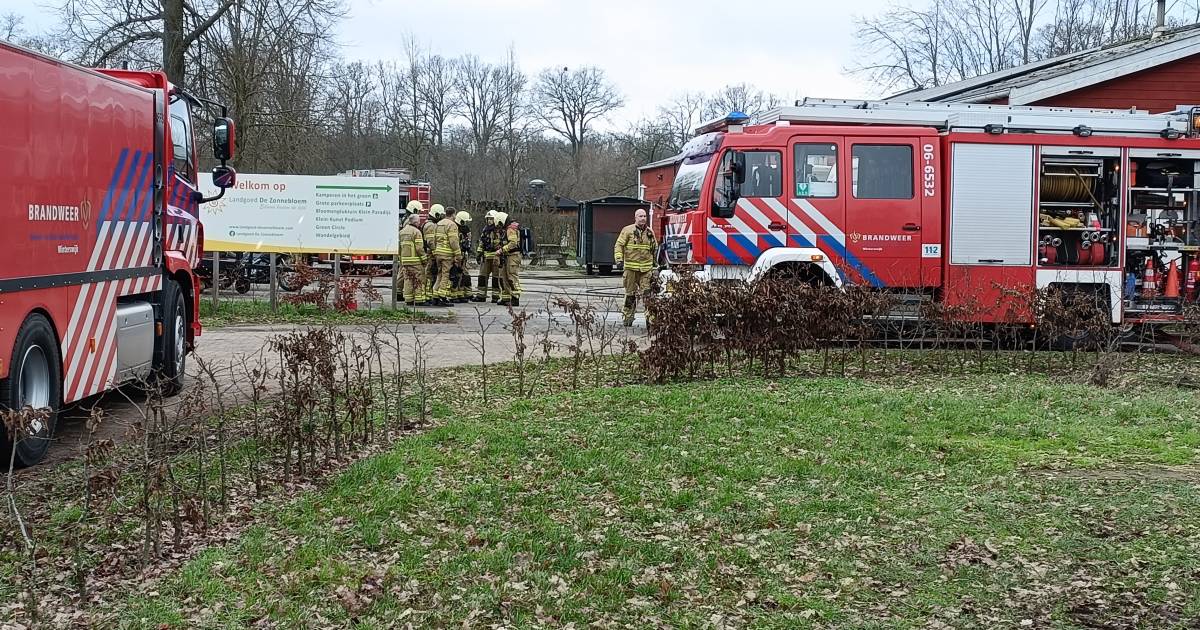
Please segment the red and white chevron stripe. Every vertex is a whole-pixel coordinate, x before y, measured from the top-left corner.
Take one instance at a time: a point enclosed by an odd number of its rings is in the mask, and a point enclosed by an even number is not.
[[[64,371],[64,400],[70,403],[113,387],[116,367],[116,304],[119,297],[161,290],[162,283],[161,273],[150,275],[81,285],[72,308],[63,343]],[[132,222],[113,220],[102,223],[86,271],[101,271],[148,267],[153,265],[153,221]],[[114,208],[112,215],[115,219],[132,217],[137,195],[129,195],[136,198],[123,207]]]
[[[64,402],[71,402],[102,392],[114,385],[116,365],[116,305],[118,297],[162,291],[163,279],[160,273],[145,276],[80,285],[63,340],[64,376]],[[144,196],[152,193],[148,187],[129,191],[140,154],[136,154],[130,166],[121,176],[125,190],[113,191],[111,220],[102,222],[86,271],[101,271],[151,267],[153,263],[154,247],[153,208],[142,211],[151,201]],[[198,264],[198,233],[195,202],[190,198],[190,188],[175,181],[163,226],[163,250],[180,252],[193,266]],[[142,168],[147,167],[149,158],[142,158]],[[140,216],[144,221],[129,221]]]

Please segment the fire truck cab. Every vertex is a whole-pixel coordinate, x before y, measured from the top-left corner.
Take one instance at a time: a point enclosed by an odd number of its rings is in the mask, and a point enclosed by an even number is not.
[[[941,300],[949,304],[1000,304],[1003,294],[1059,286],[1095,292],[1111,305],[1113,323],[1175,317],[1196,295],[1195,271],[1200,270],[1200,109],[1157,115],[1136,111],[927,103],[896,103],[809,99],[766,113],[753,124],[739,113],[701,127],[684,149],[667,204],[662,253],[667,281],[684,269],[704,280],[743,280],[784,272],[805,282],[838,286],[861,285],[892,293],[903,301]],[[1013,315],[998,307],[980,310],[979,320],[998,322]]]
[[[223,107],[197,98],[170,84],[163,73],[86,69],[0,42],[0,225],[0,407],[45,409],[48,414],[9,436],[0,425],[0,454],[20,465],[32,465],[45,456],[61,406],[133,382],[157,382],[166,393],[178,391],[185,372],[186,357],[201,332],[198,284],[193,270],[202,255],[203,230],[198,217],[198,205],[207,201],[198,191],[198,158],[192,114],[206,104],[220,109],[212,130],[214,153],[221,165],[214,169],[214,179],[222,190],[234,184],[235,172],[225,164],[234,152],[234,126]]]

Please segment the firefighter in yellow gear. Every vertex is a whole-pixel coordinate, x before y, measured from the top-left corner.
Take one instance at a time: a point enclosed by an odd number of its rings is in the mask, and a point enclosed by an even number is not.
[[[617,238],[614,249],[615,262],[624,265],[623,277],[625,294],[623,313],[625,326],[632,326],[639,294],[644,298],[650,294],[651,276],[654,265],[657,242],[652,231],[647,224],[647,211],[639,208],[635,212],[635,223],[624,227]]]
[[[451,282],[451,270],[454,265],[461,264],[462,258],[458,227],[454,220],[445,216],[444,208],[440,213],[441,217],[434,229],[434,238],[433,255],[437,269],[437,279],[434,288],[434,304],[440,306],[451,306],[452,302],[453,288]]]
[[[424,300],[419,301],[435,302],[434,285],[437,273],[437,264],[433,252],[435,237],[436,224],[445,214],[445,208],[440,204],[433,204],[430,209],[422,225],[422,230],[426,253]]]
[[[453,300],[458,303],[465,303],[471,300],[471,276],[467,268],[467,256],[471,249],[471,215],[465,211],[460,211],[454,214],[454,220],[457,226],[462,255],[459,262],[455,267],[452,278],[453,292]]]
[[[424,297],[426,254],[422,232],[417,226],[421,219],[418,206],[417,212],[410,212],[406,219],[406,224],[399,233],[399,259],[400,271],[398,280],[402,286],[404,303],[409,306],[415,306],[424,305],[426,301]]]
[[[519,306],[519,300],[521,293],[520,275],[521,255],[519,224],[514,221],[509,222],[507,213],[499,212],[496,217],[497,223],[500,228],[500,236],[497,258],[500,270],[501,298],[499,304],[503,306]]]
[[[497,212],[492,210],[485,213],[485,223],[480,235],[479,244],[476,251],[477,259],[480,265],[477,282],[476,293],[473,299],[477,302],[484,302],[488,300],[489,286],[492,294],[491,300],[494,304],[501,300],[500,277],[500,271],[498,261],[498,254],[501,228],[496,222]]]

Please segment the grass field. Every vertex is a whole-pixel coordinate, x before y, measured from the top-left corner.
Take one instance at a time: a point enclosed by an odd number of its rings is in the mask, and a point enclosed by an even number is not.
[[[363,308],[353,311],[340,311],[333,309],[321,309],[313,305],[302,304],[298,305],[280,303],[276,311],[272,313],[268,302],[260,300],[226,299],[219,301],[217,307],[213,307],[211,300],[201,299],[201,321],[206,328],[215,328],[233,325],[260,324],[320,324],[343,325],[382,323],[399,323],[433,321],[438,318],[429,314],[404,308],[377,308],[373,309]]]
[[[209,549],[147,590],[131,593],[116,612],[124,626],[241,627],[264,621],[285,626],[548,626],[621,625],[823,627],[1191,627],[1200,620],[1200,432],[1200,395],[1184,389],[1102,390],[1035,377],[973,376],[872,381],[848,379],[722,381],[659,387],[616,387],[507,403],[480,417],[460,418],[398,442],[391,451],[359,462],[323,488],[269,512],[234,542]]]

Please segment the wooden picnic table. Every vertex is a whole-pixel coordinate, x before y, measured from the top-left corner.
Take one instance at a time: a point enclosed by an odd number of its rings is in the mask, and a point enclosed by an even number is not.
[[[567,263],[564,249],[561,245],[555,244],[537,244],[531,262],[532,265],[545,265],[549,259],[553,259],[557,261],[559,267],[566,267]]]

